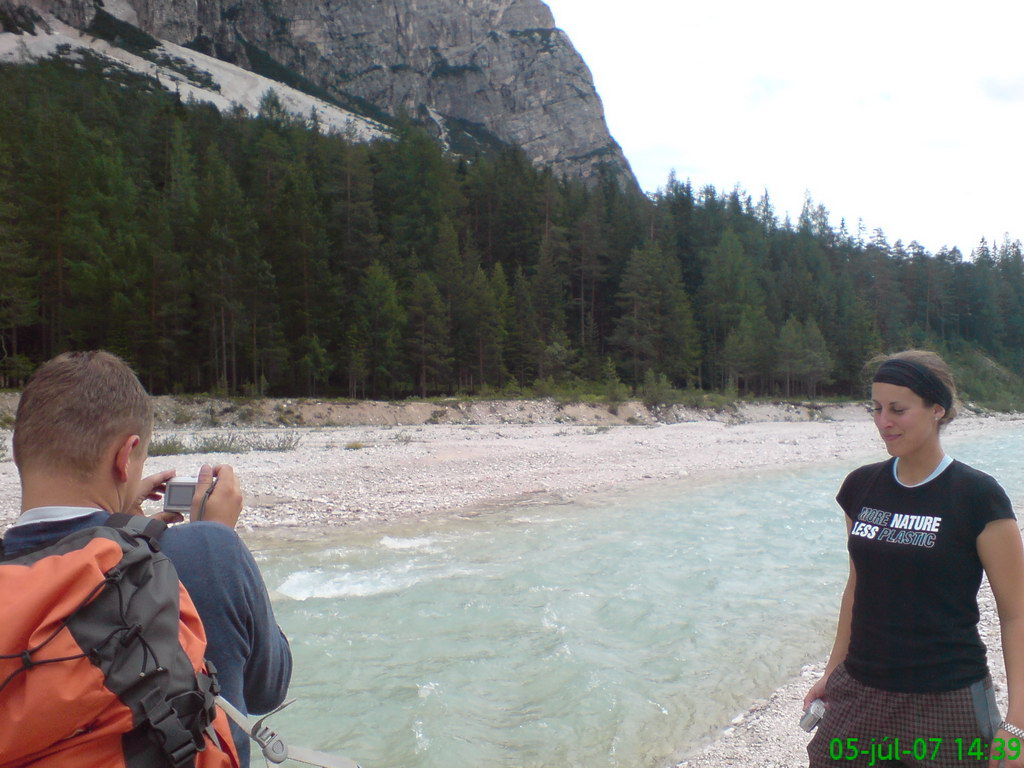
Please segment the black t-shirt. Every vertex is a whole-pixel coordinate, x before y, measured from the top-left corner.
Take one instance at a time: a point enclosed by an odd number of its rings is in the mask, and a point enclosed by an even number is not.
[[[935,692],[959,689],[983,678],[988,673],[984,646],[976,630],[979,617],[977,595],[983,572],[975,541],[989,521],[1015,517],[1007,495],[992,477],[955,460],[933,480],[916,487],[904,487],[894,479],[892,460],[861,467],[848,475],[836,498],[853,523],[847,546],[856,570],[851,639],[845,666],[851,675],[865,685],[896,692]]]

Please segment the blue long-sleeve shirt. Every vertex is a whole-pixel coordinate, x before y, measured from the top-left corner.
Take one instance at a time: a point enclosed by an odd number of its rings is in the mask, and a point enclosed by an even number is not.
[[[216,522],[198,522],[169,527],[160,540],[161,549],[173,563],[200,616],[207,634],[207,657],[216,667],[222,695],[236,707],[246,713],[262,714],[271,710],[285,699],[293,663],[287,639],[276,623],[267,591],[254,558],[234,530]],[[110,515],[102,511],[86,512],[73,517],[49,520],[44,514],[39,521],[16,524],[7,531],[3,540],[5,554],[12,555],[47,545],[75,531],[103,524]],[[249,765],[249,738],[232,722],[232,732],[243,768]]]
[[[161,539],[161,549],[172,561],[202,620],[207,633],[207,657],[216,666],[222,695],[243,712],[261,714],[271,711],[285,699],[292,668],[290,649],[286,638],[276,623],[267,591],[254,558],[235,531],[217,522],[197,522],[169,528]],[[242,767],[248,766],[250,739],[232,721],[232,730]]]

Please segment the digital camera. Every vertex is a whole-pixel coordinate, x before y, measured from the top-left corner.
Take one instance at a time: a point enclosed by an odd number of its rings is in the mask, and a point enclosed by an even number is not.
[[[800,721],[800,727],[804,730],[808,732],[812,731],[818,724],[825,713],[826,709],[824,703],[821,699],[815,699],[804,713]]]
[[[189,513],[198,481],[198,477],[174,477],[167,481],[163,499],[164,503],[163,511],[185,514]]]

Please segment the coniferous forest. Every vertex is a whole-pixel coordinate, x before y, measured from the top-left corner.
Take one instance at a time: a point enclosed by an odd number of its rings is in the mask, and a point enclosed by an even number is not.
[[[360,144],[287,114],[270,94],[258,118],[182,101],[135,75],[113,78],[88,59],[76,67],[56,61],[0,71],[0,386],[19,386],[36,364],[65,349],[107,348],[129,359],[151,391],[390,398],[470,393],[542,392],[583,382],[616,388],[656,381],[668,386],[761,395],[862,395],[861,366],[871,353],[914,345],[978,357],[1018,374],[1024,372],[1024,255],[1019,241],[981,242],[966,256],[955,248],[933,253],[845,222],[833,226],[826,208],[808,199],[797,221],[780,220],[768,197],[692,186],[672,177],[656,195],[625,191],[611,177],[585,187],[532,167],[516,149],[481,157],[451,157],[414,125],[399,122],[394,140]]]

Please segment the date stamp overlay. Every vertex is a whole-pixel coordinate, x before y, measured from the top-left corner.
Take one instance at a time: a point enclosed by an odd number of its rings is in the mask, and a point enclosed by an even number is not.
[[[908,758],[921,762],[955,759],[961,761],[1015,760],[1021,755],[1022,747],[1021,740],[1015,737],[1007,740],[997,738],[992,740],[990,752],[985,741],[979,738],[972,740],[962,739],[916,738],[909,742],[896,738],[872,739],[868,740],[855,738],[835,738],[829,741],[829,756],[836,762],[851,761],[868,759],[867,767],[892,763]]]

